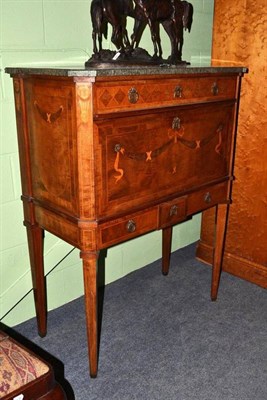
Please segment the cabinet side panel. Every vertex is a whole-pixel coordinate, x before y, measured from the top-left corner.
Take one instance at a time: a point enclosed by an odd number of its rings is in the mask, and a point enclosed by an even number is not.
[[[33,195],[34,200],[52,208],[61,211],[74,215],[78,215],[78,199],[76,195],[77,187],[77,142],[75,124],[76,115],[73,103],[74,91],[72,82],[31,78],[25,80],[25,92],[27,107],[27,118],[30,146],[30,157],[32,177]]]

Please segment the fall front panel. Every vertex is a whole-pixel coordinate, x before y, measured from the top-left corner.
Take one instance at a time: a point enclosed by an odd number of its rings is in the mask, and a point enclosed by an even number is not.
[[[202,105],[179,107],[159,112],[132,116],[100,121],[96,123],[96,135],[98,136],[101,166],[98,172],[102,186],[102,196],[98,200],[98,211],[100,217],[111,213],[117,214],[142,205],[164,200],[164,196],[172,195],[176,196],[206,184],[213,183],[229,176],[229,163],[233,129],[234,101]]]

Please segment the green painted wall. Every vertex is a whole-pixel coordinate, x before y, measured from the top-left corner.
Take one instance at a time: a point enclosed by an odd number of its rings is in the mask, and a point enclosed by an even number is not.
[[[91,42],[91,27],[89,13],[90,0],[0,0],[0,126],[1,130],[0,165],[1,170],[0,193],[1,220],[0,257],[0,319],[8,325],[12,326],[34,316],[33,296],[31,290],[31,279],[25,229],[22,224],[23,217],[20,197],[21,191],[12,85],[11,79],[4,71],[5,66],[72,65],[83,65],[92,53]],[[48,307],[52,309],[83,295],[83,286],[82,269],[78,251],[47,232],[45,242],[45,268],[46,274],[59,264],[47,277]],[[111,282],[161,257],[161,232],[155,232],[109,249],[106,260],[106,283]],[[210,58],[213,9],[213,0],[190,0],[194,7],[194,20],[191,34],[185,33],[184,59],[192,62],[209,63]],[[173,238],[173,251],[199,239],[200,215],[192,220],[175,227]],[[142,40],[141,46],[152,52],[152,46],[148,29]],[[169,55],[169,41],[162,32],[164,55]],[[128,21],[129,31],[131,32],[132,21]],[[104,47],[112,47],[109,40]]]

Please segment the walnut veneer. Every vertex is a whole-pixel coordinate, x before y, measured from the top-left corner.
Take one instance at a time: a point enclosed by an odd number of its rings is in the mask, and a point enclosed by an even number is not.
[[[234,144],[241,77],[246,70],[242,68],[188,68],[150,68],[142,72],[137,69],[121,69],[92,71],[88,70],[54,69],[6,69],[13,77],[16,109],[25,223],[27,229],[39,333],[43,336],[46,332],[46,308],[43,263],[43,230],[47,230],[80,249],[83,263],[90,367],[90,374],[94,377],[97,373],[97,262],[99,250],[157,229],[163,229],[163,252],[162,273],[168,274],[171,243],[172,226],[205,209],[216,206],[216,242],[212,275],[211,298],[216,299],[218,289],[228,208],[231,198],[231,187],[233,176]]]

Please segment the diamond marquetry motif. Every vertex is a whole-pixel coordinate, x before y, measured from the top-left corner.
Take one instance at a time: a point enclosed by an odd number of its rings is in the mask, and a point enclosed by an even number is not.
[[[145,102],[150,101],[151,99],[151,92],[149,91],[144,87],[142,91],[141,92],[141,96]]]
[[[122,103],[126,96],[124,92],[120,89],[116,94],[115,96],[114,96],[116,100],[119,104]]]
[[[156,89],[156,90],[153,91],[153,96],[154,100],[160,100],[162,96],[162,92]]]
[[[101,102],[106,106],[107,106],[110,101],[111,101],[112,97],[110,93],[108,92],[110,91],[105,90],[101,96],[100,97]]]

